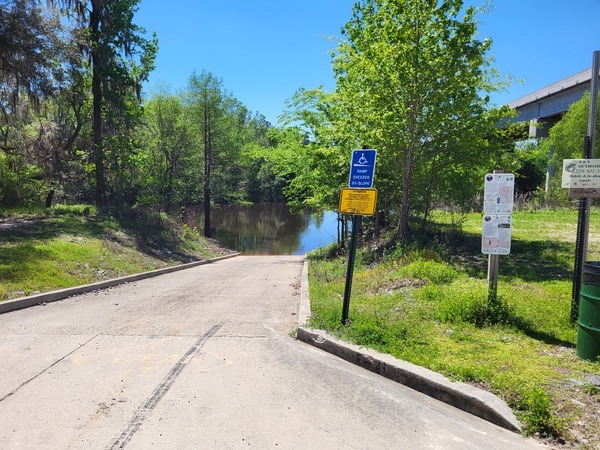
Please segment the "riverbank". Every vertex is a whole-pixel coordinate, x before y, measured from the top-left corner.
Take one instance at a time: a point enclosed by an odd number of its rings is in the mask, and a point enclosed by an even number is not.
[[[166,216],[154,215],[140,211],[124,213],[117,216],[96,214],[93,208],[86,205],[65,207],[59,206],[33,213],[4,213],[0,218],[0,301],[92,283],[233,253],[215,241],[200,236],[197,230],[179,226]]]
[[[312,310],[311,326],[362,346],[368,347],[443,374],[452,379],[469,383],[488,390],[504,399],[513,409],[523,424],[525,431],[559,448],[600,448],[600,362],[583,361],[576,356],[577,327],[570,323],[571,276],[577,218],[577,211],[515,212],[511,255],[502,257],[500,263],[499,300],[496,304],[488,304],[486,280],[487,258],[481,254],[481,214],[471,214],[453,222],[451,215],[439,214],[436,218],[436,230],[423,235],[420,243],[405,249],[386,245],[385,238],[372,242],[358,251],[353,280],[349,324],[341,326],[341,310],[345,283],[346,257],[330,257],[336,252],[323,250],[309,254],[310,295]],[[600,223],[591,225],[589,259],[599,258]]]

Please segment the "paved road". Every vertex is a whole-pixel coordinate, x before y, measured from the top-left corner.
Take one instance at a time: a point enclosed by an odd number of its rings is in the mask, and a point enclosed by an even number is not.
[[[133,449],[210,448],[280,448],[357,449],[378,448],[499,449],[538,448],[535,443],[357,367],[289,337],[298,313],[302,257],[239,257],[7,314],[0,315],[0,449],[30,449],[129,448]]]

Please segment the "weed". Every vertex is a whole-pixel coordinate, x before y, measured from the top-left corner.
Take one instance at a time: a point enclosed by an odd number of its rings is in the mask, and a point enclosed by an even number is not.
[[[307,254],[307,259],[310,260],[320,261],[325,260],[330,260],[337,257],[342,255],[344,250],[340,245],[336,243],[331,243],[333,244],[316,249],[312,251]]]
[[[596,384],[588,383],[590,384],[586,384],[583,386],[583,390],[587,395],[592,396],[596,396],[600,395],[600,386]]]
[[[418,259],[403,267],[398,270],[398,275],[403,276],[411,277],[436,284],[446,284],[451,282],[458,277],[458,272],[454,268],[447,264],[435,261],[420,259]]]
[[[551,411],[551,405],[550,396],[539,385],[525,390],[521,395],[521,404],[518,406],[521,411],[520,417],[524,423],[524,429],[527,434],[533,434],[534,432],[547,433],[553,435],[557,433],[553,421],[553,417]]]
[[[188,225],[186,224],[184,224],[182,230],[182,239],[185,240],[191,235],[191,231]]]
[[[422,294],[436,299],[436,317],[439,321],[452,323],[461,322],[470,323],[480,327],[485,325],[510,324],[516,320],[514,310],[506,301],[499,297],[495,299],[489,298],[487,289],[482,283],[469,282],[465,283],[458,283],[450,287],[443,289],[438,286],[425,287]]]
[[[200,239],[201,236],[197,227],[195,225],[192,230],[192,234],[193,238],[197,240]]]
[[[60,215],[69,214],[83,216],[87,217],[97,215],[97,210],[95,206],[86,204],[69,205],[63,204],[54,204],[51,208],[47,208],[45,211],[46,214],[55,215]]]

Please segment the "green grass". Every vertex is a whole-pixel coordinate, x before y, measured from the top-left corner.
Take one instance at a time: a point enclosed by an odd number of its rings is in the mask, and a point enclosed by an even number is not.
[[[577,329],[570,321],[570,314],[574,245],[577,216],[576,211],[515,212],[511,255],[500,257],[500,274],[497,300],[490,302],[486,283],[487,257],[481,254],[481,214],[463,216],[459,228],[449,214],[436,213],[436,230],[429,233],[421,246],[388,249],[376,258],[374,249],[363,249],[357,253],[348,325],[341,325],[341,311],[347,261],[343,258],[330,259],[331,249],[314,252],[309,257],[310,294],[313,317],[309,323],[360,345],[367,346],[442,373],[452,379],[472,383],[494,392],[506,400],[524,424],[527,433],[563,438],[582,446],[600,446],[600,423],[596,415],[600,405],[600,390],[596,385],[600,379],[600,362],[581,361],[575,354]],[[600,223],[594,210],[590,230],[590,252],[587,259],[600,259]]]
[[[38,293],[100,281],[215,256],[219,250],[192,230],[178,227],[166,217],[139,212],[131,212],[119,216],[99,215],[94,207],[87,205],[58,205],[50,209],[19,211],[3,211],[0,215],[0,301]]]

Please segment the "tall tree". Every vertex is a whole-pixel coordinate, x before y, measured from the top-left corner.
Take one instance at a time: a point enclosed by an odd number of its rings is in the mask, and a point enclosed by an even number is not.
[[[215,151],[218,147],[219,140],[224,132],[223,122],[227,109],[227,103],[230,98],[224,90],[222,80],[209,72],[203,71],[199,74],[194,73],[190,78],[188,85],[188,102],[193,120],[195,121],[201,137],[201,146],[204,158],[203,189],[204,217],[204,233],[205,237],[211,237],[211,199],[213,162],[215,157]]]
[[[548,138],[544,139],[540,142],[540,148],[547,154],[549,159],[548,169],[548,192],[552,200],[566,200],[568,191],[561,188],[561,179],[560,175],[564,159],[573,159],[582,158],[585,139],[587,133],[588,119],[590,104],[590,94],[586,93],[581,99],[571,105],[561,120],[550,129]],[[592,149],[597,158],[600,145],[600,140],[596,139],[596,148]]]
[[[352,18],[343,29],[344,38],[339,44],[333,62],[337,83],[337,99],[342,112],[340,125],[344,134],[359,139],[361,143],[379,149],[378,179],[387,180],[383,194],[392,207],[401,211],[396,230],[403,241],[409,234],[409,217],[413,208],[415,176],[427,174],[433,162],[440,168],[467,157],[470,162],[480,157],[468,153],[474,150],[472,142],[476,134],[484,135],[496,118],[486,113],[487,98],[484,93],[495,89],[486,56],[491,44],[490,40],[478,41],[474,7],[463,8],[463,0],[362,0],[354,6]]]
[[[154,65],[154,60],[157,49],[157,41],[155,36],[151,39],[144,38],[145,30],[132,22],[139,0],[50,0],[49,3],[59,5],[67,10],[77,21],[79,25],[88,30],[88,40],[83,50],[90,60],[92,69],[92,95],[93,99],[92,114],[93,151],[95,167],[95,196],[97,205],[103,205],[106,199],[105,172],[105,149],[103,143],[103,108],[123,107],[121,94],[135,92],[139,98],[142,82],[146,80]]]
[[[56,21],[52,22],[44,16],[34,0],[0,0],[0,106],[2,115],[0,121],[1,142],[4,150],[8,150],[9,130],[12,116],[17,114],[19,95],[25,92],[30,102],[35,106],[39,105],[39,99],[50,94],[55,90],[54,80],[51,75],[55,60],[58,37],[54,31],[59,25]]]
[[[173,206],[192,202],[195,198],[197,179],[193,175],[198,159],[194,157],[192,135],[186,119],[186,109],[184,105],[182,96],[173,94],[165,87],[159,87],[151,96],[144,109],[146,122],[143,132],[144,148],[138,155],[140,171],[139,182],[142,188],[141,197],[138,202],[156,205],[164,205],[164,210],[170,212]]]
[[[211,206],[213,202],[233,202],[244,199],[246,169],[243,166],[242,149],[251,142],[264,139],[267,125],[262,117],[251,114],[244,105],[224,89],[222,80],[210,72],[204,70],[200,74],[194,73],[190,78],[186,92],[189,126],[197,131],[197,146],[202,153],[204,166],[203,177],[204,233],[206,237],[211,237]]]
[[[36,130],[36,114],[40,113],[42,101],[57,92],[63,77],[64,67],[62,59],[67,45],[61,42],[61,25],[57,16],[46,14],[37,6],[37,0],[0,0],[0,157],[5,163],[1,169],[0,201],[10,205],[33,203],[43,189],[40,170],[32,165],[33,162],[42,161],[39,143],[43,133],[42,127]],[[30,194],[37,190],[35,197]],[[24,188],[28,185],[35,188]]]
[[[275,158],[267,156],[267,161],[275,162],[275,170],[289,181],[284,191],[289,203],[294,207],[307,206],[321,209],[336,207],[338,202],[340,189],[348,183],[348,154],[344,150],[356,145],[356,137],[339,125],[343,123],[342,110],[337,93],[327,93],[320,87],[313,90],[299,89],[286,104],[290,109],[281,116],[288,128],[291,124],[303,124],[301,129],[292,127],[281,133],[272,133],[278,152],[282,154],[281,160],[286,163],[278,163]]]

